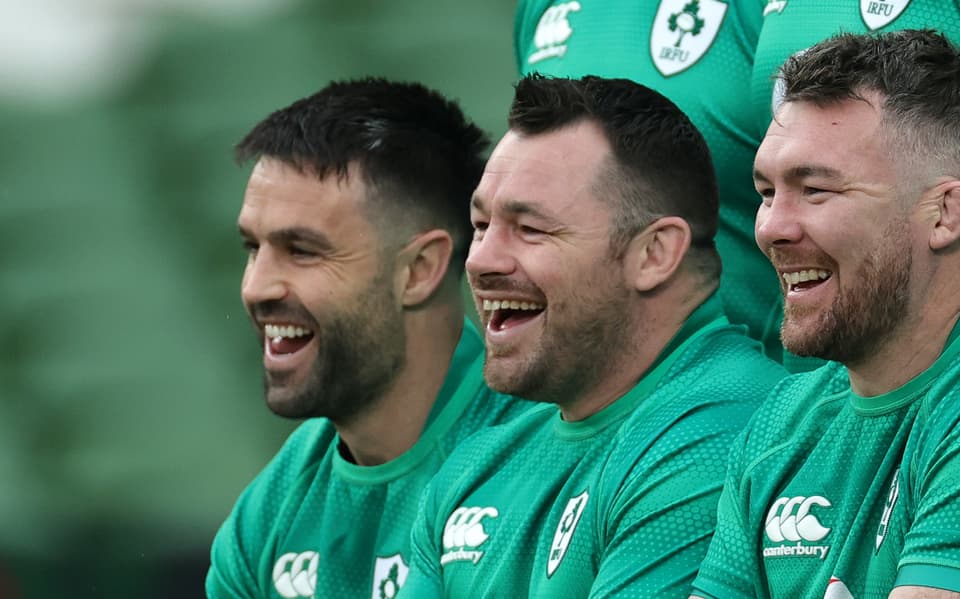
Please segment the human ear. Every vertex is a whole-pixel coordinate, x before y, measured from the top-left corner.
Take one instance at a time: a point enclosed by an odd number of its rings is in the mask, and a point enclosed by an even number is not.
[[[948,247],[960,240],[960,180],[951,180],[937,186],[936,208],[938,212],[936,220],[931,231],[929,244],[932,250],[940,250]]]
[[[398,267],[395,278],[398,294],[404,307],[414,307],[428,300],[441,284],[448,271],[453,249],[453,240],[447,231],[435,229],[418,235],[403,248],[398,255]]]
[[[629,285],[638,290],[644,292],[653,290],[672,277],[682,262],[690,246],[692,237],[689,225],[683,218],[673,216],[658,219],[636,234],[629,244],[624,257],[625,272]]]

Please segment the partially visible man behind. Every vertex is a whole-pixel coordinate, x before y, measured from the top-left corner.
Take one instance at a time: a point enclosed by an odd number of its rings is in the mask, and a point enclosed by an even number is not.
[[[506,135],[495,149],[473,198],[471,216],[475,232],[466,267],[486,339],[485,379],[492,388],[547,404],[503,426],[484,431],[456,451],[431,484],[414,531],[413,566],[402,596],[418,599],[429,597],[686,597],[711,536],[728,447],[761,400],[785,372],[724,316],[717,293],[720,265],[714,241],[717,224],[717,188],[709,152],[701,135],[680,110],[660,94],[626,79],[550,79],[533,74],[518,83]]]
[[[490,392],[482,382],[482,340],[465,316],[459,286],[470,232],[469,199],[482,171],[486,137],[453,103],[420,85],[368,79],[333,83],[316,94],[275,112],[256,126],[236,147],[239,160],[256,159],[237,223],[248,254],[241,295],[263,347],[264,383],[267,405],[280,416],[309,419],[295,431],[280,452],[244,492],[214,540],[206,588],[209,597],[393,597],[406,579],[410,528],[421,490],[449,452],[474,430],[506,418],[521,402]]]
[[[704,597],[960,598],[960,258],[960,53],[942,36],[930,31],[907,30],[874,36],[848,34],[834,37],[789,60],[782,69],[785,97],[756,157],[754,181],[763,201],[757,216],[756,239],[780,275],[785,301],[782,340],[789,351],[836,361],[813,372],[787,379],[765,404],[735,448],[719,509],[717,533],[695,584],[695,594]]]

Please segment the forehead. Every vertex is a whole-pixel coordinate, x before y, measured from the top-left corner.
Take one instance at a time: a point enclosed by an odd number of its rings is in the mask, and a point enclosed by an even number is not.
[[[248,181],[238,222],[241,228],[256,234],[266,235],[271,231],[294,227],[314,228],[325,232],[339,229],[356,234],[363,231],[365,236],[372,236],[372,226],[365,213],[366,189],[359,172],[354,167],[349,170],[346,178],[338,178],[334,172],[321,179],[308,171],[302,172],[278,160],[265,157],[260,159],[254,167]]]
[[[494,211],[506,203],[519,202],[533,204],[544,210],[560,212],[576,207],[590,206],[598,203],[593,185],[600,168],[610,155],[610,146],[598,126],[590,122],[581,121],[550,132],[534,135],[523,135],[511,130],[499,142],[488,161],[475,196],[484,209]]]
[[[851,99],[820,106],[807,102],[787,102],[780,107],[758,151],[755,164],[758,171],[769,178],[777,169],[801,166],[827,166],[839,170],[889,170],[890,154],[886,152],[881,139],[881,114],[877,97],[866,96],[868,101]]]

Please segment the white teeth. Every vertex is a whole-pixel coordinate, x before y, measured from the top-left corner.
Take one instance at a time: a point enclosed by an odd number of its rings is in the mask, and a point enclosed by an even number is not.
[[[483,300],[483,311],[494,311],[502,309],[521,310],[540,310],[545,309],[543,305],[538,303],[513,300]]]
[[[278,342],[284,338],[293,338],[306,336],[312,334],[310,330],[298,326],[292,325],[283,326],[272,324],[266,324],[264,327],[264,332],[267,337],[273,338],[274,342]]]
[[[817,269],[810,269],[793,272],[786,272],[782,274],[784,281],[789,285],[795,285],[802,282],[827,279],[830,275],[829,271]]]

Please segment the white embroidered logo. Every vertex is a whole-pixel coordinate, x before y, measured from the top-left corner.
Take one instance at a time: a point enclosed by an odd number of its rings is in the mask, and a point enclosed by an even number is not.
[[[471,550],[483,544],[489,537],[483,527],[482,519],[486,517],[495,518],[499,515],[497,508],[490,507],[460,507],[453,512],[446,522],[442,541],[445,551],[440,560],[441,565],[456,561],[469,561],[476,564],[483,555],[483,551]]]
[[[410,569],[399,553],[398,553],[387,557],[376,557],[374,568],[373,585],[371,599],[394,599],[406,581]]]
[[[818,556],[821,560],[825,558],[829,546],[812,546],[804,544],[803,541],[814,542],[823,539],[832,529],[823,526],[815,515],[811,513],[813,506],[831,507],[830,501],[821,496],[800,497],[781,497],[774,502],[767,514],[765,525],[766,536],[776,544],[791,540],[796,545],[786,544],[764,548],[763,553],[764,557],[796,556]]]
[[[650,50],[652,61],[659,72],[665,76],[672,76],[693,66],[704,56],[712,45],[719,31],[728,7],[726,3],[715,0],[661,0],[650,36]]]
[[[527,58],[527,62],[532,65],[548,58],[561,57],[565,54],[567,47],[565,43],[572,34],[573,30],[569,23],[568,18],[569,13],[579,11],[581,7],[578,1],[572,1],[549,7],[540,18],[534,36],[534,40],[537,50]]]
[[[316,588],[319,554],[314,551],[305,551],[301,553],[286,553],[277,560],[272,573],[274,584],[277,591],[283,598],[292,599],[300,597],[313,597]]]
[[[576,527],[583,513],[589,497],[586,491],[569,500],[562,514],[555,533],[548,558],[547,573],[548,578],[552,576],[559,566],[566,552]]]
[[[875,545],[875,553],[878,553],[882,544],[886,537],[889,529],[889,521],[899,496],[899,476],[900,470],[898,467],[893,475],[893,479],[889,490],[888,495],[877,531]]]
[[[875,30],[890,24],[900,16],[907,7],[911,0],[860,0],[860,13],[864,22],[870,30]]]
[[[787,4],[787,0],[768,0],[767,4],[764,7],[763,12],[763,16],[765,17],[775,12],[778,14],[782,13],[785,8]]]

